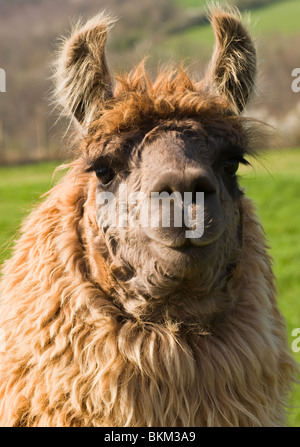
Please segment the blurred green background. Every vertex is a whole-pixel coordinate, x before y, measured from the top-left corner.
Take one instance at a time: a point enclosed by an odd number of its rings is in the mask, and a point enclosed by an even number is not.
[[[184,60],[194,75],[201,77],[209,60],[213,46],[213,33],[207,22],[205,8],[207,2],[202,0],[126,0],[64,0],[0,0],[0,67],[5,69],[7,80],[6,93],[0,93],[0,264],[8,258],[16,234],[22,220],[59,177],[51,178],[54,170],[62,161],[71,158],[72,137],[65,133],[68,124],[63,120],[58,121],[49,99],[51,86],[49,80],[51,64],[59,35],[66,35],[71,23],[81,15],[88,17],[105,8],[119,18],[108,42],[108,61],[112,71],[129,69],[147,54],[149,71],[155,76],[156,64]],[[241,169],[240,180],[248,193],[255,201],[271,247],[278,287],[279,305],[286,318],[290,344],[293,340],[291,333],[294,328],[300,327],[300,153],[300,93],[294,93],[291,88],[293,69],[300,66],[300,0],[234,0],[227,3],[238,5],[244,14],[251,10],[251,28],[257,44],[260,64],[260,73],[257,90],[258,94],[247,110],[248,115],[264,120],[276,126],[284,142],[281,149],[269,150],[253,168]],[[289,425],[300,427],[300,388],[297,384],[292,397],[293,408],[289,410]],[[293,354],[300,363],[300,353]]]

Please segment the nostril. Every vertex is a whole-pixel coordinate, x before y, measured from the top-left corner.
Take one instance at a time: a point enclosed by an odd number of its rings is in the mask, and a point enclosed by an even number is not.
[[[166,186],[160,185],[156,185],[152,188],[150,189],[152,190],[151,192],[160,194],[164,193],[168,193],[166,194],[171,195],[174,191],[172,187],[170,186],[164,185]]]
[[[207,177],[201,177],[199,180],[198,178],[193,188],[193,191],[194,193],[199,192],[209,193],[211,194],[216,192],[216,187],[211,180]]]
[[[151,191],[159,194],[164,193],[171,195],[175,192],[181,193],[182,195],[186,192],[191,192],[196,199],[196,192],[203,192],[207,194],[212,194],[216,192],[217,188],[214,181],[210,177],[206,172],[197,170],[196,172],[193,170],[188,170],[184,171],[170,171],[164,172],[151,187]]]
[[[151,191],[159,194],[164,193],[171,195],[174,191],[178,191],[178,186],[174,180],[171,175],[164,174],[162,177],[157,180],[155,184],[151,187]]]
[[[170,195],[175,191],[171,188],[173,187],[167,186],[163,187],[162,187],[160,191],[157,192],[162,193],[164,192]]]

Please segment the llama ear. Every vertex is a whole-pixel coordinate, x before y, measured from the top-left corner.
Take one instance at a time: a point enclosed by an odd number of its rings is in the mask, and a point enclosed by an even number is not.
[[[97,117],[97,111],[103,102],[112,95],[112,89],[111,80],[105,57],[105,46],[109,29],[113,24],[116,21],[102,13],[90,19],[84,26],[76,26],[70,37],[63,42],[62,48],[57,62],[54,76],[55,82],[55,96],[57,101],[63,108],[66,114],[75,118],[81,125],[86,126]]]
[[[241,113],[251,97],[254,87],[256,75],[256,51],[250,35],[241,22],[241,17],[238,11],[233,9],[223,10],[213,7],[211,10],[211,23],[215,34],[216,44],[214,51],[205,79],[205,83],[211,85],[220,94],[226,96],[234,113]]]

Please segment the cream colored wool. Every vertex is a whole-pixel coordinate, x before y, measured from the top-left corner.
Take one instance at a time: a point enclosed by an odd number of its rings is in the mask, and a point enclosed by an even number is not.
[[[99,232],[95,211],[96,177],[86,170],[86,160],[95,155],[100,145],[112,140],[116,142],[142,132],[144,122],[153,123],[153,128],[162,122],[173,124],[175,119],[192,127],[204,119],[207,128],[242,133],[250,146],[256,144],[263,135],[258,125],[237,115],[249,99],[255,76],[255,49],[236,12],[214,10],[212,20],[218,43],[207,77],[202,83],[193,82],[184,71],[160,75],[152,84],[141,66],[126,78],[119,78],[114,91],[109,86],[109,77],[104,56],[104,45],[111,20],[102,15],[75,31],[63,48],[57,70],[57,90],[61,103],[87,131],[79,148],[79,156],[63,180],[50,191],[46,199],[26,220],[12,257],[5,264],[1,281],[0,326],[5,332],[6,349],[0,355],[0,426],[277,426],[286,424],[285,412],[291,385],[295,377],[296,367],[287,343],[285,321],[277,306],[273,272],[264,234],[251,201],[242,194],[238,204],[238,216],[241,228],[240,246],[230,231],[215,265],[208,265],[202,282],[181,295],[167,277],[157,272],[156,283],[149,285],[143,273],[152,261],[146,260],[133,282],[122,282],[121,270],[125,268],[121,258],[107,251],[108,242]],[[141,293],[140,285],[151,287],[152,299]],[[234,267],[216,283],[216,278],[230,263]],[[161,290],[171,290],[166,301],[161,294]],[[208,78],[214,82],[208,90]]]

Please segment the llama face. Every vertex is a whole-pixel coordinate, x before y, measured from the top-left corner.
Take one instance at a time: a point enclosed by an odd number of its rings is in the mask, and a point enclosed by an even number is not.
[[[252,39],[237,17],[230,14],[220,14],[216,9],[212,15],[212,25],[215,31],[216,45],[206,76],[201,82],[195,82],[182,70],[160,73],[154,83],[150,81],[142,65],[124,78],[118,78],[115,87],[109,73],[105,57],[105,43],[112,20],[106,16],[98,16],[76,30],[64,44],[56,71],[56,92],[60,103],[77,124],[83,135],[82,155],[87,173],[97,177],[96,192],[90,194],[97,220],[100,237],[106,244],[100,248],[107,252],[110,264],[122,266],[126,271],[125,280],[134,279],[147,288],[151,282],[160,283],[167,276],[180,280],[193,278],[195,284],[204,283],[204,278],[221,278],[237,261],[241,242],[240,193],[235,174],[239,164],[250,147],[245,121],[240,116],[252,93],[256,72],[256,54]],[[152,214],[152,194],[173,196],[166,207],[159,200]],[[140,225],[131,225],[138,218]],[[166,215],[170,222],[162,223]],[[152,216],[157,218],[153,225]]]
[[[239,163],[245,163],[242,137],[235,135],[232,129],[227,129],[227,135],[220,137],[209,135],[201,124],[192,119],[184,121],[160,124],[140,138],[140,141],[120,153],[120,148],[110,151],[96,159],[91,170],[97,178],[96,211],[99,230],[109,249],[111,256],[121,259],[136,271],[154,265],[166,274],[181,277],[197,275],[209,265],[219,265],[219,261],[224,255],[224,247],[228,247],[226,259],[230,257],[229,235],[234,235],[235,239],[234,247],[239,245],[239,200],[241,193],[238,186],[236,174]],[[188,221],[188,211],[194,214]]]

